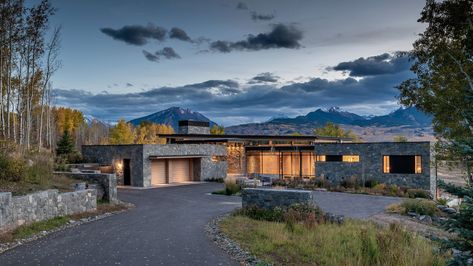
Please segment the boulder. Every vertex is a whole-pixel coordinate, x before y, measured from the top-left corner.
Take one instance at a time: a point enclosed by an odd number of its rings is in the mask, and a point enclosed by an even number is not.
[[[457,210],[453,208],[447,207],[449,208],[445,208],[443,211],[448,214],[456,214],[457,212]]]

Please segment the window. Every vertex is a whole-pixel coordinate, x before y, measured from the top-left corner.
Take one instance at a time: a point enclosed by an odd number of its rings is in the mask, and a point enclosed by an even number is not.
[[[404,174],[422,174],[422,161],[420,155],[391,155],[389,156],[383,156],[383,173]]]
[[[359,155],[317,155],[316,160],[319,162],[346,162],[350,163],[354,162],[358,162],[361,160],[360,159]]]
[[[360,160],[359,155],[343,155],[343,162],[359,162]]]

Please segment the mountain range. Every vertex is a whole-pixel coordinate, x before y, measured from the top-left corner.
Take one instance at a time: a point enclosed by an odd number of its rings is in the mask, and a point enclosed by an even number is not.
[[[186,108],[176,107],[172,107],[165,110],[159,111],[155,113],[142,117],[134,119],[129,121],[132,125],[136,126],[140,124],[141,122],[146,121],[159,124],[164,124],[171,125],[174,129],[176,133],[178,129],[178,122],[181,120],[185,120],[204,121],[209,122],[211,127],[217,123],[210,120],[210,119],[198,112],[196,112]]]
[[[340,125],[345,129],[349,129],[366,141],[379,141],[388,140],[397,135],[404,135],[413,140],[428,140],[434,137],[431,126],[433,118],[413,107],[405,108],[400,108],[386,115],[365,117],[341,109],[337,107],[333,107],[328,109],[318,109],[305,115],[289,118],[284,114],[278,114],[273,118],[265,122],[244,124],[228,127],[224,130],[228,134],[268,134],[283,135],[295,133],[308,134],[313,134],[313,128],[324,126],[328,121]],[[185,108],[177,107],[171,107],[171,108],[129,121],[132,125],[138,125],[143,121],[171,125],[177,133],[179,120],[185,120],[208,121],[211,126],[217,124],[202,114]]]

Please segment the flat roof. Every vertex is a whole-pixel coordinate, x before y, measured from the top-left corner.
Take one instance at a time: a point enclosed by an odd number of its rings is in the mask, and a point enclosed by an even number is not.
[[[252,135],[234,134],[228,135],[198,134],[158,134],[158,137],[166,138],[171,139],[190,139],[220,140],[224,139],[229,140],[282,140],[318,140],[341,141],[351,141],[354,139],[350,138],[328,137],[325,136],[309,135],[292,136],[288,135]]]
[[[149,158],[150,160],[159,159],[180,159],[193,158],[197,158],[208,157],[208,155],[172,155],[158,156],[150,155]]]

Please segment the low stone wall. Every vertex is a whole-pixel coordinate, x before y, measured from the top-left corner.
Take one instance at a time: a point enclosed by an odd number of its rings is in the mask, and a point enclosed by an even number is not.
[[[60,175],[65,175],[72,178],[76,179],[90,182],[98,184],[97,188],[96,186],[97,191],[98,199],[102,199],[107,201],[111,203],[118,203],[117,188],[117,179],[115,174],[107,174],[85,173],[58,172],[54,173]]]
[[[56,217],[69,215],[96,210],[97,206],[96,190],[92,189],[72,192],[60,193],[56,190],[47,190],[30,194],[23,196],[14,196],[9,192],[0,193],[0,231],[4,231],[13,229],[21,225],[49,219]]]
[[[296,190],[284,190],[270,189],[248,188],[244,188],[242,194],[242,206],[245,207],[254,206],[259,208],[270,209],[277,207],[283,208],[287,208],[294,204],[303,204],[314,205],[313,196],[312,191]]]

